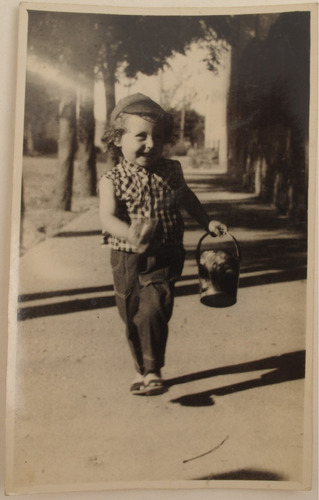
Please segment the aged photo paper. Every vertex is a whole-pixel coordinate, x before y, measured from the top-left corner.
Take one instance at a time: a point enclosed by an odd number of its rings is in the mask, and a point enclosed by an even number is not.
[[[134,8],[26,2],[19,6],[18,79],[17,84],[10,277],[6,428],[6,495],[123,490],[311,490],[313,462],[313,374],[315,322],[315,219],[317,168],[317,3],[236,7]],[[162,375],[165,388],[160,394],[134,394],[131,383],[136,372],[117,305],[120,291],[113,288],[110,235],[103,230],[99,209],[99,180],[115,166],[101,139],[110,123],[110,115],[117,101],[137,93],[149,97],[174,118],[174,140],[163,147],[163,154],[182,170],[183,177],[211,220],[223,221],[230,233],[213,239],[187,211],[183,211],[185,260],[182,274],[177,283]],[[231,272],[236,274],[235,287],[228,289],[220,282]],[[129,181],[126,199],[134,200]],[[222,292],[231,300],[214,300]],[[162,278],[152,283],[154,290],[162,284]]]

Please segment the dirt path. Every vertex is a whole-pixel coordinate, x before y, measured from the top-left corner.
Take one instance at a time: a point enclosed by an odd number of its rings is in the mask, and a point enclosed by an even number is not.
[[[31,249],[21,258],[20,317],[17,339],[17,374],[12,466],[9,490],[17,492],[52,491],[53,485],[64,490],[91,489],[93,484],[104,490],[124,481],[126,487],[150,480],[149,487],[180,481],[212,480],[211,485],[218,486],[221,480],[256,480],[265,485],[286,481],[298,483],[302,480],[303,436],[306,285],[306,235],[291,228],[270,209],[257,203],[253,197],[231,191],[224,176],[186,171],[188,181],[211,215],[226,222],[239,242],[242,254],[241,278],[237,304],[224,310],[204,307],[199,300],[196,264],[194,258],[196,244],[202,232],[195,224],[186,218],[185,244],[187,257],[182,278],[177,288],[175,308],[171,324],[164,375],[169,385],[169,392],[159,397],[132,397],[128,390],[133,371],[122,325],[115,308],[109,264],[109,248],[100,246],[100,227],[97,209],[92,208],[63,228],[58,237],[48,239]]]

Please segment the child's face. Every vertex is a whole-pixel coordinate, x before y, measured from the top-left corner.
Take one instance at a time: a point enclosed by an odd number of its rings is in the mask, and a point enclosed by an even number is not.
[[[152,165],[152,163],[161,157],[164,143],[164,133],[162,125],[152,121],[147,120],[136,115],[128,115],[125,121],[125,130],[120,139],[117,140],[116,146],[120,147],[123,155],[126,161],[146,168]]]

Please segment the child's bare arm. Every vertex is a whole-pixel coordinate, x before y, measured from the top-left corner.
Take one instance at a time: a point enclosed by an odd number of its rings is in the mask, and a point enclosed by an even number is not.
[[[99,186],[100,200],[100,217],[103,229],[108,232],[112,235],[122,239],[128,239],[128,233],[129,225],[125,222],[121,220],[115,215],[116,211],[116,200],[114,190],[113,182],[107,178],[103,177],[100,182]]]
[[[226,225],[218,221],[214,220],[210,220],[206,212],[197,197],[189,187],[185,184],[183,188],[182,199],[182,207],[186,210],[188,214],[196,220],[205,230],[210,232],[218,236],[226,233],[227,229]]]

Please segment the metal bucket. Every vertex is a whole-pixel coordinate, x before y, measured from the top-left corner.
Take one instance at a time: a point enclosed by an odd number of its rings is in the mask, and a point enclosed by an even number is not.
[[[210,250],[201,251],[201,246],[204,239],[208,236],[214,237],[209,232],[201,237],[197,246],[196,255],[196,259],[198,268],[200,295],[200,301],[205,305],[212,307],[228,307],[235,304],[237,300],[237,293],[239,281],[240,267],[240,254],[238,244],[235,238],[229,233],[226,234],[231,238],[235,248],[235,253],[231,253],[219,250],[218,251]]]

